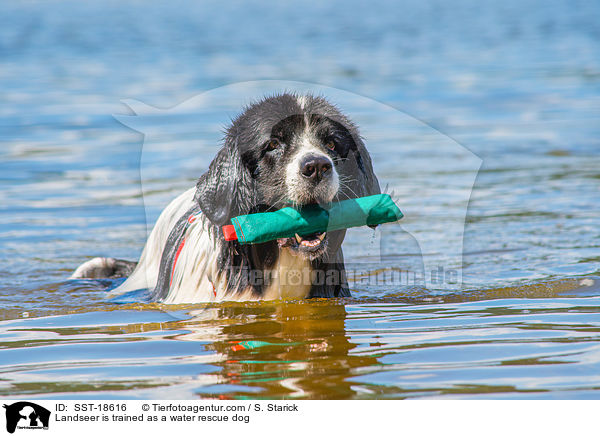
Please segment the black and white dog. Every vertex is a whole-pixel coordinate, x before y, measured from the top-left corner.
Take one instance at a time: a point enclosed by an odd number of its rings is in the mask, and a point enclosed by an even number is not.
[[[230,223],[232,217],[248,213],[272,211],[291,205],[299,206],[314,203],[325,203],[380,193],[378,181],[373,172],[371,160],[355,125],[335,107],[321,97],[283,93],[250,105],[227,129],[223,146],[195,187],[183,193],[169,204],[159,217],[137,264],[112,258],[95,258],[81,265],[71,278],[92,278],[130,276],[113,293],[149,288],[155,300],[167,303],[188,303],[227,300],[269,300],[281,298],[340,297],[349,296],[341,246],[346,231],[335,231],[318,234],[304,235],[253,245],[241,245],[236,241],[224,241],[222,226]]]

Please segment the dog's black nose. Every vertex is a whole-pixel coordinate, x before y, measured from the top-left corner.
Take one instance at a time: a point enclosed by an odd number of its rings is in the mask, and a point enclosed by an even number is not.
[[[307,155],[300,163],[300,172],[304,177],[313,181],[318,181],[323,178],[328,176],[332,167],[332,163],[330,159],[325,156],[313,155]]]

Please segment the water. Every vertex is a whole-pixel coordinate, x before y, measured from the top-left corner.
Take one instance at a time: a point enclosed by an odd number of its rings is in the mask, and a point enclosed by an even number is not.
[[[600,168],[600,7],[594,2],[407,2],[347,6],[347,2],[317,5],[288,6],[275,2],[190,5],[176,2],[86,2],[55,1],[0,5],[0,396],[61,398],[597,398],[600,385],[600,221],[598,211]],[[234,304],[172,307],[134,303],[117,305],[103,298],[114,281],[65,281],[79,262],[98,254],[137,259],[148,228],[168,199],[195,182],[214,154],[222,127],[250,97],[277,87],[281,82],[237,83],[282,78],[293,90],[316,84],[360,124],[382,185],[392,191],[406,216],[401,226],[351,231],[344,247],[354,296],[347,300]],[[422,281],[380,282],[372,279],[396,270],[427,271],[438,264],[462,275],[463,286],[446,282],[427,288]],[[131,113],[121,101],[133,98],[165,110],[132,121],[147,137],[116,121]],[[204,103],[197,95],[217,88]],[[460,222],[466,211],[463,247]]]

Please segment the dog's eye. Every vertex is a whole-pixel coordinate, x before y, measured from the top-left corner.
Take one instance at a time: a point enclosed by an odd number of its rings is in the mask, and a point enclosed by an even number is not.
[[[266,149],[268,151],[272,151],[278,148],[279,148],[280,144],[279,140],[278,140],[274,138],[268,141]]]
[[[326,147],[331,150],[335,150],[336,146],[336,145],[333,139],[329,139],[325,144]]]

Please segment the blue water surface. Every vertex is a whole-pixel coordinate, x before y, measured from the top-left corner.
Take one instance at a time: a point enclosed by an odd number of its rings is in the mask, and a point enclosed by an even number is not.
[[[600,3],[592,1],[474,1],[279,2],[87,1],[52,0],[0,3],[0,319],[0,396],[59,398],[598,398],[600,383],[599,313],[600,215]],[[119,305],[104,298],[115,281],[67,281],[68,275],[83,261],[97,255],[137,259],[153,221],[167,201],[194,184],[218,149],[224,127],[246,103],[276,89],[292,91],[315,89],[336,103],[359,124],[382,186],[394,194],[406,217],[398,227],[350,231],[344,248],[354,297],[346,301],[231,304],[196,307],[169,307],[147,304],[136,297]],[[426,271],[439,263],[460,274],[461,283],[381,282],[370,279],[388,271]],[[247,349],[234,346],[240,341],[263,346]]]

